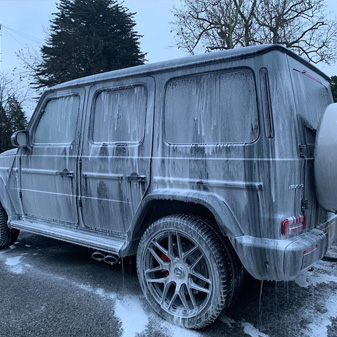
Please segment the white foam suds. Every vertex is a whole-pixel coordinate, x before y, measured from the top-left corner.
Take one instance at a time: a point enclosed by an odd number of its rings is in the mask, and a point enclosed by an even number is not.
[[[326,309],[327,310],[325,313],[321,313],[318,315],[313,315],[312,319],[312,323],[310,323],[306,329],[310,333],[307,335],[314,336],[327,336],[327,329],[331,324],[331,318],[337,316],[337,295],[336,295],[328,297],[325,301]]]
[[[261,332],[251,324],[246,322],[242,322],[241,325],[243,328],[244,329],[244,333],[252,337],[268,337],[270,336]]]
[[[295,281],[297,285],[301,287],[306,288],[310,286],[317,286],[318,284],[334,282],[337,283],[337,279],[336,264],[322,261],[319,261],[315,266],[313,271],[304,271],[297,277]]]
[[[125,337],[134,336],[138,333],[140,333],[145,330],[148,323],[148,316],[145,312],[141,305],[139,298],[135,296],[124,296],[122,300],[117,299],[115,303],[115,316],[121,320],[123,332],[122,336]]]
[[[13,257],[10,257],[6,258],[5,263],[6,267],[7,265],[9,269],[12,273],[18,274],[20,274],[23,272],[23,268],[20,264],[21,256],[17,256]]]

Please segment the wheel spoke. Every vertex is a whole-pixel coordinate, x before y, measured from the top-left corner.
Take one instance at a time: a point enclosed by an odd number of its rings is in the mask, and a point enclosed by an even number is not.
[[[156,241],[154,241],[152,242],[154,246],[158,248],[161,252],[167,256],[169,255],[169,252]]]
[[[160,305],[163,305],[165,301],[167,295],[171,285],[172,285],[172,282],[169,282],[165,283],[163,291]]]
[[[192,303],[193,309],[194,311],[197,306],[197,304],[192,290],[188,285],[187,287],[188,293]]]
[[[195,246],[193,247],[187,252],[183,254],[183,259],[185,259],[190,255],[195,252],[198,248],[198,246]]]
[[[181,240],[180,234],[176,233],[177,242],[178,250],[178,257],[181,258],[183,257],[183,252]]]
[[[184,287],[182,286],[181,285],[179,292],[179,296],[183,305],[188,313],[189,309],[190,311],[190,308],[187,301],[186,296],[184,292]],[[186,289],[187,287],[185,285]]]
[[[204,256],[203,255],[202,253],[193,263],[191,267],[191,270],[193,270],[201,260]]]
[[[154,278],[156,279],[150,278],[146,278],[146,281],[150,283],[166,283],[168,278],[169,277],[165,277],[161,278]]]
[[[194,271],[192,271],[192,275],[205,282],[209,284],[211,284],[211,280],[208,278]]]
[[[160,271],[161,271],[164,269],[160,266],[156,266],[158,267],[152,268],[145,270],[145,274],[152,273]]]
[[[170,309],[175,300],[178,295],[177,291],[175,291],[169,303],[168,308],[169,309]]]
[[[164,269],[164,262],[154,250],[153,248],[148,248],[149,251],[161,267]]]
[[[203,287],[197,284],[191,280],[190,279],[189,287],[198,291],[205,293],[210,294],[210,289],[206,288]]]

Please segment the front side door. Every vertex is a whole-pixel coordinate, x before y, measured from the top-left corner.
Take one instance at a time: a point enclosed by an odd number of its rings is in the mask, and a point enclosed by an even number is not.
[[[29,129],[32,146],[30,151],[22,150],[20,157],[20,192],[23,213],[26,217],[75,225],[78,221],[77,206],[77,167],[81,114],[79,113],[83,108],[84,90],[60,92],[48,95],[43,99],[38,113],[33,116]]]
[[[80,186],[82,215],[84,226],[91,230],[118,235],[126,232],[140,203],[149,183],[152,137],[154,90],[154,79],[149,77],[132,80],[123,80],[100,84],[91,87],[89,94],[90,117],[85,128],[87,133],[84,137],[83,148],[81,158],[81,179]]]

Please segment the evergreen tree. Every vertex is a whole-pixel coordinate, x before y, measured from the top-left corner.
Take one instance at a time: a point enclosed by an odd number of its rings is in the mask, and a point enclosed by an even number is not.
[[[12,95],[4,102],[0,102],[0,153],[9,149],[13,147],[11,144],[11,135],[16,131],[25,129],[27,125],[27,120],[23,111],[21,105],[14,95]]]
[[[2,104],[0,104],[0,153],[9,149],[12,148],[11,142],[10,141],[11,133],[11,129],[8,116],[6,111]]]
[[[60,0],[58,7],[58,12],[53,15],[55,16],[51,21],[51,33],[45,45],[41,48],[42,56],[42,61],[35,69],[35,87],[51,86],[69,80],[98,73],[143,64],[145,55],[140,52],[139,41],[140,37],[134,29],[135,23],[133,19],[134,14],[128,12],[128,9],[119,4],[116,0]]]
[[[332,76],[331,79],[332,80],[331,84],[331,88],[334,101],[335,102],[337,103],[337,76]]]
[[[9,126],[11,134],[16,131],[20,130],[24,130],[27,126],[27,119],[21,106],[21,105],[14,95],[13,95],[8,98],[8,103],[7,101],[8,106],[7,117],[8,115]]]

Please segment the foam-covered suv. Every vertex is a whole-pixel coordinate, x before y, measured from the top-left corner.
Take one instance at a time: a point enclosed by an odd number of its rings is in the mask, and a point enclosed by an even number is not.
[[[336,233],[337,189],[337,105],[333,104],[328,77],[292,52],[280,46],[255,46],[104,73],[71,81],[48,89],[42,96],[26,131],[15,132],[11,142],[19,148],[0,155],[0,247],[6,247],[15,241],[20,229],[96,249],[94,257],[112,263],[125,256],[136,254],[139,280],[145,296],[155,311],[168,320],[188,328],[200,328],[211,322],[235,299],[241,283],[243,267],[258,280],[290,280],[324,256]]]

